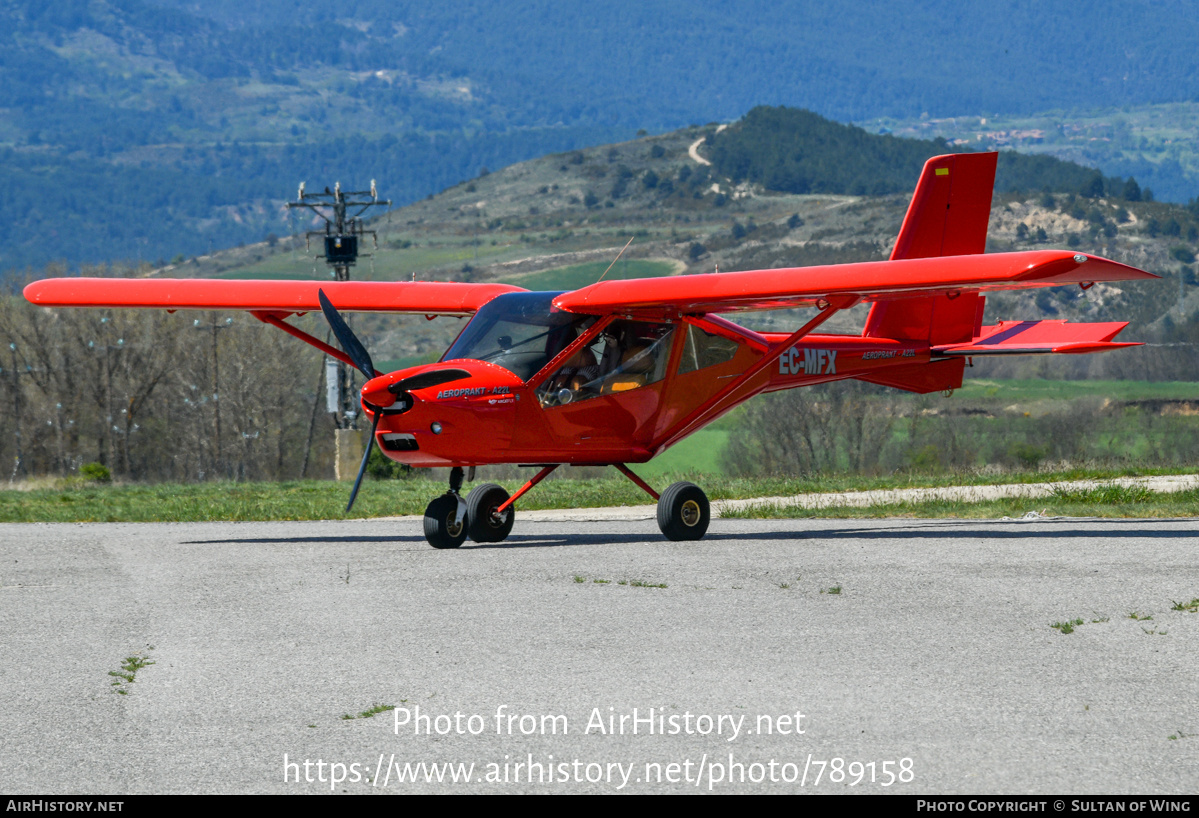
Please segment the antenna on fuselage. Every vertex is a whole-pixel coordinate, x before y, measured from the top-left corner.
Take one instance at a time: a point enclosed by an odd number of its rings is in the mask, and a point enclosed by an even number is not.
[[[599,278],[596,283],[600,283],[603,279],[619,259],[624,252],[632,242],[635,237],[630,237],[627,243],[617,255],[609,266]]]

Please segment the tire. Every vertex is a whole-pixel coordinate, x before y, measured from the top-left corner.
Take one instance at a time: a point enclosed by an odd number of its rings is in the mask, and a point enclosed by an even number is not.
[[[511,506],[506,510],[502,521],[497,523],[492,516],[492,512],[507,500],[510,495],[506,490],[496,484],[482,484],[475,487],[466,498],[467,508],[467,533],[472,541],[479,543],[503,542],[513,529],[515,506]]]
[[[424,519],[424,533],[427,540],[434,548],[443,549],[457,548],[466,540],[467,521],[454,525],[458,510],[458,498],[451,494],[444,494],[432,500],[426,508]]]
[[[674,483],[662,493],[657,506],[657,521],[662,532],[669,540],[677,541],[700,540],[708,529],[710,518],[710,504],[704,492],[697,486],[688,482]]]

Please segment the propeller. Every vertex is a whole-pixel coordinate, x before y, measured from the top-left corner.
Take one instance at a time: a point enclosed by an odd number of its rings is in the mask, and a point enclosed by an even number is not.
[[[378,375],[367,350],[322,290],[318,289],[318,297],[322,312],[344,352],[369,381]],[[394,382],[388,386],[388,391],[397,396],[410,390],[427,388],[471,377],[469,372],[463,369],[444,369],[422,373]],[[362,482],[375,439],[380,418],[384,413],[384,409],[372,406],[374,413],[370,434],[346,509],[347,513],[351,510]]]
[[[369,381],[377,376],[370,354],[322,290],[318,290],[318,297],[322,312],[343,350]],[[470,377],[470,373],[462,369],[448,369],[418,374],[389,385],[388,389],[394,396],[413,389],[422,389]],[[376,407],[369,437],[346,509],[347,513],[351,510],[362,482],[372,449],[380,418],[385,411]]]
[[[362,344],[339,313],[333,306],[323,291],[318,289],[318,297],[322,311],[333,332],[342,348],[361,372],[369,379],[373,379],[377,374],[369,354]]]
[[[350,512],[361,484],[368,462],[372,447],[374,443],[379,420],[382,414],[381,412],[375,412],[370,433],[364,454],[350,496],[346,509],[346,513]]]
[[[368,380],[377,376],[370,355],[322,290],[318,290],[318,297],[322,311],[340,345],[356,366]],[[371,430],[361,463],[354,483],[346,509],[347,514],[351,510],[362,482],[374,442],[378,424],[382,413],[377,410],[374,414]]]

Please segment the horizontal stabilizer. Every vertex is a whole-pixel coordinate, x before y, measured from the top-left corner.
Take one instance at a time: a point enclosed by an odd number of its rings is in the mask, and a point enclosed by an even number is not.
[[[1092,353],[1139,345],[1135,343],[1113,342],[1113,338],[1127,326],[1127,322],[1071,323],[1061,320],[1042,320],[1038,321],[1003,321],[996,325],[982,327],[981,334],[969,343],[934,346],[931,351],[934,357],[943,357],[1053,353]]]

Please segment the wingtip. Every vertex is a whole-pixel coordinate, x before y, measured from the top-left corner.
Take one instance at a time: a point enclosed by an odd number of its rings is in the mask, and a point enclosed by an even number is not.
[[[1133,266],[1092,254],[1076,253],[1073,258],[1078,267],[1088,264],[1098,263],[1106,273],[1106,277],[1096,280],[1120,280],[1124,281],[1160,279],[1161,276]]]

